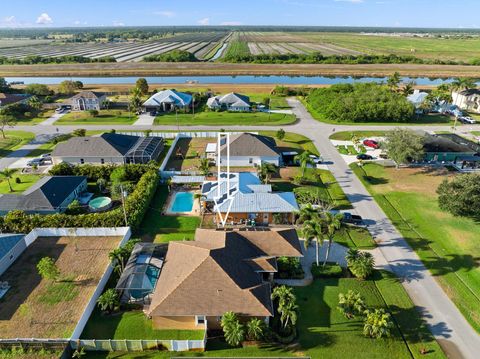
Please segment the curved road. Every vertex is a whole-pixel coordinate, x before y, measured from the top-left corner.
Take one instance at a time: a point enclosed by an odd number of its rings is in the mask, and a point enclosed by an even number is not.
[[[329,136],[335,131],[359,130],[358,126],[343,126],[320,123],[312,118],[301,102],[295,99],[287,99],[290,105],[299,120],[295,124],[283,127],[289,131],[301,134],[312,139],[333,174],[351,202],[355,212],[370,221],[369,229],[378,243],[379,255],[383,257],[379,262],[388,263],[387,268],[395,273],[400,279],[404,287],[437,340],[450,358],[456,358],[475,359],[480,357],[480,336],[469,324],[423,264],[417,255],[410,247],[366,189],[350,169],[336,149],[329,140]],[[148,129],[157,130],[178,130],[177,126],[118,126],[83,126],[91,130],[109,130],[113,128],[140,131]],[[57,132],[57,127],[53,125],[21,126],[17,129],[34,132],[41,137],[46,138],[50,135]],[[221,126],[227,130],[278,130],[280,127],[265,126],[257,127],[247,126]],[[409,126],[424,130],[450,131],[450,126],[426,126]],[[363,126],[363,130],[387,130],[399,126]],[[196,130],[212,130],[212,126],[180,127],[183,131]],[[70,133],[74,128],[70,126],[58,126],[60,132]],[[0,160],[0,167],[5,166],[10,161],[7,158]],[[10,158],[18,158],[22,152],[12,154]],[[475,128],[480,129],[480,126],[468,126],[469,130]]]

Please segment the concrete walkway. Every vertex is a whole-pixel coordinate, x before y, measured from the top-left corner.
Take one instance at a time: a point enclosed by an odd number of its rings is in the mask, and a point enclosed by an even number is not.
[[[470,325],[423,264],[416,254],[396,229],[363,185],[348,166],[336,149],[328,139],[333,127],[324,126],[314,119],[297,99],[288,99],[289,103],[297,117],[301,120],[296,130],[312,139],[325,161],[329,164],[329,168],[346,194],[353,206],[355,212],[367,220],[369,230],[379,245],[378,252],[374,254],[384,263],[388,263],[385,267],[397,275],[423,318],[434,335],[450,358],[461,358],[472,359],[479,358],[480,348],[480,337]]]
[[[132,125],[135,126],[151,126],[154,124],[155,116],[152,116],[148,113],[141,113],[143,114],[139,115],[138,120]]]
[[[67,114],[65,113],[54,113],[53,115],[44,121],[39,124],[39,125],[44,126],[53,125],[54,123],[65,115]]]

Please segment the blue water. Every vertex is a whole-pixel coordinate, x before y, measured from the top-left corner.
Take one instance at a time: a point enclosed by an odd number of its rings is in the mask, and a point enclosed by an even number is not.
[[[157,268],[153,266],[148,266],[146,271],[146,275],[153,288],[155,288],[156,283],[158,279],[160,270]]]
[[[386,77],[362,77],[340,76],[279,76],[275,75],[269,76],[261,76],[244,75],[240,76],[172,76],[156,77],[150,76],[146,78],[149,83],[156,84],[182,84],[188,81],[195,81],[201,84],[273,84],[296,85],[329,85],[339,83],[368,82],[386,82]],[[134,84],[139,77],[6,77],[7,82],[23,82],[26,84],[36,83],[47,84],[58,84],[65,80],[81,81],[85,84]],[[450,82],[453,79],[430,78],[424,77],[416,78],[404,77],[401,81],[406,82],[411,80],[415,81],[418,85],[437,85]]]
[[[175,194],[174,200],[170,210],[173,212],[191,212],[193,207],[194,200],[194,196],[193,193],[189,192],[179,192]]]
[[[145,281],[149,282],[151,286],[151,289],[147,289],[139,290],[141,289],[131,290],[130,293],[131,297],[138,299],[144,298],[144,297],[153,292],[154,287],[155,288],[157,280],[158,280],[160,269],[156,267],[152,266],[148,266],[145,273],[144,282],[144,286],[147,287]]]

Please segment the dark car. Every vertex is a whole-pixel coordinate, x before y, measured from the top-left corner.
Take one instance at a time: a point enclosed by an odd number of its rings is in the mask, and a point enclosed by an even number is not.
[[[377,149],[379,148],[379,144],[378,142],[374,140],[367,139],[363,141],[363,144],[364,146],[372,148]]]
[[[355,157],[359,160],[371,160],[374,158],[370,155],[366,154],[360,154]]]
[[[357,225],[362,225],[363,223],[363,219],[361,216],[352,214],[348,212],[344,212],[343,215],[343,222],[346,223]]]

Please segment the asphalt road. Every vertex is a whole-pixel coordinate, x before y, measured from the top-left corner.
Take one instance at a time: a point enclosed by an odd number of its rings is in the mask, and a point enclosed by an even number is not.
[[[299,121],[289,126],[282,126],[285,130],[303,135],[312,139],[332,172],[354,207],[354,211],[369,221],[369,229],[380,246],[376,254],[384,257],[377,262],[388,263],[387,268],[397,275],[432,332],[450,358],[476,359],[480,357],[480,337],[464,318],[411,248],[348,166],[329,140],[329,136],[334,132],[359,130],[358,126],[345,126],[326,124],[315,121],[301,103],[295,99],[288,100]],[[186,131],[199,130],[212,131],[212,126],[117,126],[110,125],[106,126],[81,126],[93,130],[108,130],[112,129],[138,131],[149,129],[154,130],[181,130]],[[52,125],[22,126],[22,130],[37,133],[37,142],[44,142],[52,133],[69,133],[77,127],[67,126],[58,126]],[[227,130],[277,130],[281,127],[265,126],[221,126]],[[25,155],[25,147],[0,160],[0,168]],[[429,131],[450,131],[450,126],[426,126],[409,127]],[[399,126],[362,126],[362,130],[388,130]],[[464,127],[468,130],[475,129],[480,130],[480,125]]]

